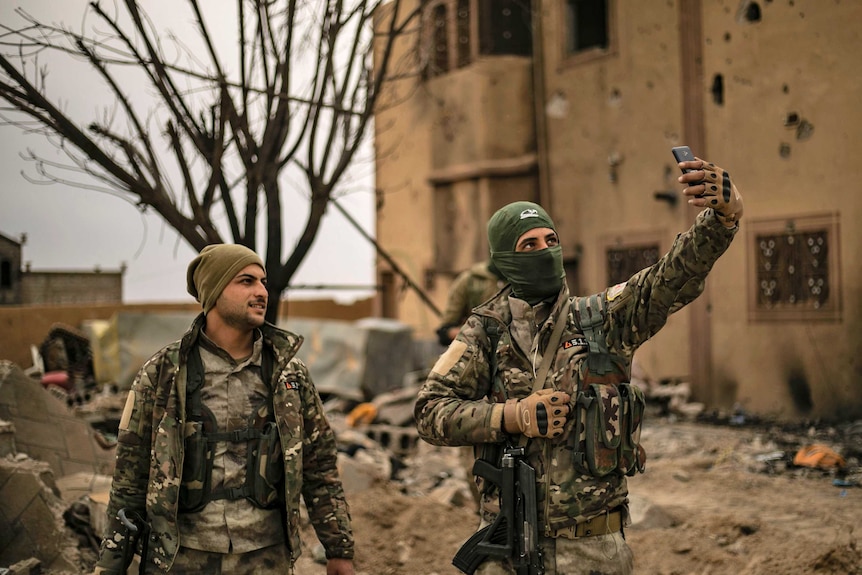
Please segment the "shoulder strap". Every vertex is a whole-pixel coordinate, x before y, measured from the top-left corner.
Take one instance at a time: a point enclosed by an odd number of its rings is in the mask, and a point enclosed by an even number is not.
[[[497,354],[496,352],[500,337],[501,336],[499,323],[493,319],[483,316],[483,322],[485,330],[488,336],[490,345],[489,352],[489,375],[492,389],[495,385],[497,366]]]
[[[274,356],[274,352],[268,345],[263,345],[261,361],[261,376],[265,385],[268,387],[271,399],[276,384],[272,381],[275,358]]]
[[[187,369],[186,415],[188,421],[200,421],[202,414],[201,390],[204,379],[204,371],[202,361],[200,354],[199,345],[195,342],[189,351]]]
[[[604,302],[601,296],[596,294],[585,298],[576,298],[576,307],[575,312],[577,320],[589,344],[589,354],[587,360],[590,372],[599,375],[611,372],[613,367],[607,346],[604,330]]]
[[[568,306],[562,306],[553,330],[542,358],[542,362],[533,384],[533,392],[539,391],[544,387],[545,381],[549,371],[552,360],[555,355],[564,328],[567,322],[566,318],[567,314],[566,310]]]

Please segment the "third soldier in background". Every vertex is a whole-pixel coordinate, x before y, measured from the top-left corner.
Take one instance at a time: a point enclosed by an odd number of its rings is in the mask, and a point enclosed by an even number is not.
[[[496,294],[505,284],[500,274],[490,261],[484,261],[475,264],[468,269],[457,275],[450,287],[445,310],[441,319],[441,324],[437,331],[438,340],[441,345],[448,346],[453,340],[475,307],[486,301]]]

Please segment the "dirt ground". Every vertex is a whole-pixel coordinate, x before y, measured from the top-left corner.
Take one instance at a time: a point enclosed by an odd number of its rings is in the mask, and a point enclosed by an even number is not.
[[[858,483],[858,455],[847,460],[856,475],[843,476],[832,472],[791,465],[792,456],[800,445],[835,441],[834,430],[800,431],[797,435],[755,427],[734,427],[696,423],[672,423],[664,419],[647,424],[643,438],[649,457],[645,474],[629,480],[634,523],[625,533],[635,553],[636,573],[655,575],[779,575],[806,574],[862,575],[862,545],[859,526],[862,509],[862,486],[834,486],[834,479]],[[357,544],[355,564],[358,575],[454,575],[460,572],[451,565],[451,559],[461,543],[473,533],[477,522],[471,506],[453,507],[423,496],[406,496],[394,481],[349,495]],[[309,530],[303,538],[309,546],[296,568],[299,575],[325,575],[325,567],[313,561],[315,537]],[[862,425],[857,424],[858,434],[841,441],[850,441],[857,455],[862,447]]]

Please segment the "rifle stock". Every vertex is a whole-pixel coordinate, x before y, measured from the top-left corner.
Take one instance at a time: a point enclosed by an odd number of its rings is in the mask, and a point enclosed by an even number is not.
[[[535,471],[525,460],[525,451],[523,447],[504,449],[499,468],[482,459],[475,461],[473,473],[497,485],[500,491],[500,511],[493,523],[479,530],[464,543],[453,559],[453,565],[467,575],[472,575],[483,562],[492,559],[510,559],[518,575],[543,575],[544,569],[541,554],[537,546],[538,539],[537,510],[535,483]]]

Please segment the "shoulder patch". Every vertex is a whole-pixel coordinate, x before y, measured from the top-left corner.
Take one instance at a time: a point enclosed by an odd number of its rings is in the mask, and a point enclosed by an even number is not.
[[[289,390],[294,389],[298,389],[300,384],[296,381],[289,379],[289,375],[288,370],[283,370],[279,375],[277,383],[277,387],[283,385],[285,389]]]
[[[136,393],[134,390],[130,390],[128,394],[119,424],[118,429],[122,431],[127,431],[129,428],[129,424],[135,403]]]
[[[465,342],[458,340],[454,340],[443,354],[438,359],[432,369],[433,372],[439,375],[444,376],[455,364],[462,356],[468,347]]]
[[[607,289],[606,295],[607,301],[612,301],[622,293],[626,286],[626,282],[622,282],[611,287]]]

